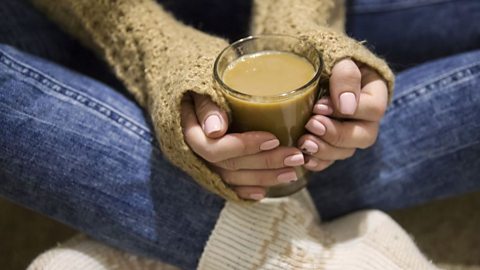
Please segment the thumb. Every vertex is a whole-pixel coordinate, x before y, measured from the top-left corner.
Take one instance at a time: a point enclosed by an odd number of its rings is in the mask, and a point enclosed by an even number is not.
[[[193,98],[194,102],[196,115],[198,120],[201,125],[204,132],[207,137],[212,138],[218,138],[223,136],[226,132],[228,128],[228,117],[225,111],[218,107],[208,96],[196,94],[193,94]]]
[[[344,59],[340,61],[333,67],[330,79],[330,95],[337,111],[344,115],[353,115],[357,108],[361,87],[361,72],[356,63],[349,59]]]

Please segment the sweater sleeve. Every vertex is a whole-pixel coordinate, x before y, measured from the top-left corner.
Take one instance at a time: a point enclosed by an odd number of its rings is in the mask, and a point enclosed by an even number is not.
[[[343,0],[254,0],[253,13],[253,17],[251,25],[251,31],[253,35],[264,34],[284,34],[296,36],[309,41],[313,44],[322,52],[325,65],[324,75],[328,78],[335,63],[344,58],[350,58],[357,62],[365,64],[372,68],[380,74],[386,82],[389,90],[389,97],[391,100],[394,84],[394,75],[384,60],[376,56],[361,44],[363,43],[348,37],[343,33],[345,12]]]
[[[179,22],[153,0],[32,0],[35,6],[84,44],[91,48],[106,60],[136,99],[150,114],[158,141],[164,154],[172,163],[188,173],[203,187],[227,199],[240,200],[233,190],[223,183],[219,175],[210,170],[203,161],[193,153],[184,141],[180,119],[181,101],[185,93],[189,91],[207,95],[222,108],[228,111],[228,107],[221,93],[214,89],[212,72],[215,58],[223,48],[228,45],[225,40],[205,34]]]

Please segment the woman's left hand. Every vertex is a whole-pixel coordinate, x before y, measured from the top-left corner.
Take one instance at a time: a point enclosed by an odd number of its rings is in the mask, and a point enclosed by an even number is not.
[[[298,146],[306,155],[306,161],[305,168],[312,171],[322,171],[331,165],[337,160],[341,160],[351,157],[355,152],[357,148],[364,149],[373,145],[377,138],[379,123],[385,112],[388,100],[388,92],[386,83],[374,70],[364,65],[358,65],[350,59],[345,59],[338,62],[333,68],[329,83],[330,91],[330,96],[319,100],[314,106],[313,115],[306,124],[306,128],[310,133],[302,136],[298,142]]]

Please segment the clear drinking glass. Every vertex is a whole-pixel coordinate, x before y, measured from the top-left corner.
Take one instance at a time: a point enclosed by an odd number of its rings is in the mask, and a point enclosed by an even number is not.
[[[214,67],[214,78],[217,86],[223,93],[232,111],[232,122],[230,127],[232,132],[259,131],[267,131],[275,135],[283,146],[295,146],[299,137],[305,133],[305,125],[310,117],[314,103],[317,99],[326,94],[326,90],[319,87],[319,81],[323,68],[322,56],[314,46],[303,40],[291,36],[281,35],[265,35],[261,36],[252,36],[236,41],[223,50],[216,59]],[[262,96],[259,88],[259,95],[249,95],[231,88],[222,80],[224,72],[231,63],[242,56],[272,51],[293,53],[306,59],[314,66],[315,76],[303,86],[275,96]],[[285,184],[280,184],[269,188],[266,197],[280,197],[292,194],[306,186],[308,175],[307,171],[301,167],[296,167],[297,181]]]

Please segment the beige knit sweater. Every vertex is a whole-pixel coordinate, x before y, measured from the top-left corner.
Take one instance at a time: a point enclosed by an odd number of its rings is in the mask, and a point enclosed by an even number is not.
[[[181,23],[165,11],[153,0],[31,0],[35,5],[83,43],[93,49],[106,60],[136,99],[149,113],[153,121],[156,134],[164,154],[171,162],[188,173],[200,184],[207,189],[229,200],[240,200],[232,190],[191,151],[183,139],[180,120],[180,103],[184,94],[189,91],[208,95],[221,107],[228,111],[228,107],[221,93],[215,89],[212,80],[213,63],[219,52],[228,45],[225,40],[205,34]],[[393,76],[387,65],[357,42],[347,37],[339,31],[328,27],[328,23],[332,23],[341,29],[342,22],[341,1],[329,0],[256,0],[254,4],[252,27],[254,34],[265,33],[281,33],[300,36],[314,43],[323,53],[326,66],[324,75],[328,77],[333,66],[340,59],[350,57],[359,62],[367,64],[379,72],[388,83],[391,92],[393,85]]]

